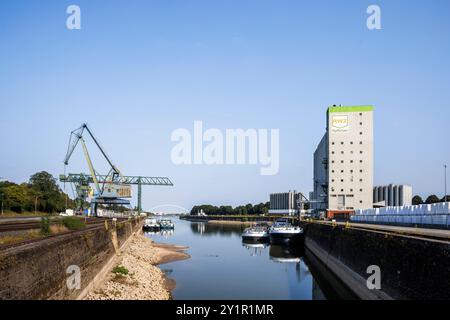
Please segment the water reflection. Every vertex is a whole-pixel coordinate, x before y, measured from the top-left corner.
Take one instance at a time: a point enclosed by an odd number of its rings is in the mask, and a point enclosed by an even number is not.
[[[191,230],[194,234],[199,234],[205,236],[211,236],[216,235],[227,236],[238,235],[240,236],[247,226],[243,225],[239,225],[215,223],[195,222],[191,222],[190,226]]]
[[[271,260],[276,262],[285,263],[300,263],[301,261],[301,257],[302,257],[304,253],[301,247],[297,246],[279,245],[272,245],[270,246],[269,255]]]
[[[289,264],[294,268],[293,271],[297,283],[301,283],[305,279],[309,278],[311,275],[308,269],[302,260],[305,253],[303,248],[298,246],[280,245],[271,244],[267,243],[258,243],[246,240],[242,240],[242,245],[250,252],[250,256],[254,257],[258,256],[262,256],[265,251],[269,249],[269,259],[273,262],[277,263],[286,264],[284,268],[284,272],[289,272]]]
[[[160,232],[150,232],[146,234],[158,242],[186,245],[191,258],[187,260],[170,263],[162,266],[167,274],[178,283],[172,293],[175,299],[184,299],[195,300],[214,299],[225,300],[234,299],[241,300],[254,299],[259,300],[282,299],[337,299],[343,296],[336,290],[336,281],[330,282],[328,277],[322,276],[322,269],[301,246],[273,245],[266,243],[243,242],[241,235],[246,226],[241,224],[219,224],[178,220],[176,224],[176,233],[172,230],[164,230]],[[167,236],[172,239],[166,240]]]
[[[305,254],[303,247],[296,246],[282,245],[270,245],[269,254],[270,259],[272,262],[284,264],[285,265],[284,270],[286,273],[289,272],[288,266],[295,266],[295,270],[293,270],[297,284],[307,279],[311,278],[311,274],[308,268],[304,262],[303,258]]]
[[[148,231],[144,232],[145,235],[152,236],[161,236],[166,239],[169,238],[174,235],[174,230],[172,229],[162,229],[164,230],[152,231]]]
[[[196,232],[202,235],[205,233],[206,225],[205,223],[197,223],[196,226],[191,225],[191,229],[195,230],[194,229],[196,228],[197,229]]]
[[[261,256],[263,252],[268,246],[268,244],[264,243],[260,243],[246,242],[244,241],[242,245],[249,251],[251,256]]]

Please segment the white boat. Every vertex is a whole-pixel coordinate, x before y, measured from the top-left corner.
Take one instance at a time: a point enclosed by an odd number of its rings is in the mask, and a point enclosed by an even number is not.
[[[159,222],[160,228],[163,229],[174,229],[174,224],[171,220],[167,219],[161,219]]]
[[[244,230],[242,234],[243,241],[256,242],[264,242],[269,241],[269,237],[268,226],[264,224],[257,224]]]
[[[145,230],[158,230],[160,229],[160,225],[157,221],[157,220],[153,218],[149,218],[145,220],[143,228]]]
[[[303,228],[297,226],[293,226],[287,219],[279,219],[269,228],[270,242],[273,243],[292,243],[302,241],[304,235]]]

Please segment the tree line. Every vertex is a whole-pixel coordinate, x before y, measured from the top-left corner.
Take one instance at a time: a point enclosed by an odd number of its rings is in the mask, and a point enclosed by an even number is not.
[[[205,214],[210,215],[260,215],[267,214],[269,210],[270,206],[270,201],[265,203],[260,203],[255,205],[249,204],[235,207],[229,206],[224,206],[202,205],[198,205],[193,207],[191,211],[191,215],[195,215],[202,210]]]
[[[225,206],[203,205],[197,205],[193,207],[190,213],[192,215],[197,215],[202,209],[205,214],[210,215],[258,215],[267,214],[270,208],[270,202],[266,202],[255,205],[249,204],[242,206],[238,206],[234,208],[231,206]],[[448,201],[450,201],[450,196],[444,197],[441,199],[435,195],[431,195],[427,197],[425,202],[420,195],[415,195],[412,200],[412,205],[426,204],[430,204]]]
[[[429,196],[428,196],[425,201],[423,200],[421,196],[417,195],[415,195],[412,199],[412,204],[414,205],[427,204],[431,204],[443,202],[449,202],[450,200],[450,196],[448,195],[444,197],[441,199],[437,196],[434,194]]]
[[[3,202],[3,207],[5,211],[11,211],[16,213],[31,212],[35,211],[49,213],[55,213],[64,211],[66,208],[66,202],[68,207],[74,207],[74,202],[60,188],[57,183],[57,180],[50,174],[48,172],[42,171],[31,176],[28,182],[20,184],[7,181],[0,182],[0,202]]]

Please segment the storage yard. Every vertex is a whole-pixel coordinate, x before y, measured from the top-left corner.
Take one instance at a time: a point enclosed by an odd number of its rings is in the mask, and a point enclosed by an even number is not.
[[[448,229],[450,226],[450,202],[445,203],[427,204],[411,206],[399,206],[378,208],[361,210],[356,210],[354,215],[349,218],[353,222],[369,223],[380,224],[384,224],[403,225],[413,227],[443,228]]]

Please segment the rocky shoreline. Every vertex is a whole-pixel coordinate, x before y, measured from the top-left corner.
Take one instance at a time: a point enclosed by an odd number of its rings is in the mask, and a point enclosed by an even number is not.
[[[175,281],[166,277],[164,273],[158,267],[158,265],[174,261],[183,260],[191,257],[183,251],[187,249],[186,247],[164,244],[157,244],[148,238],[141,234],[135,234],[121,255],[120,261],[111,271],[103,282],[100,287],[87,294],[85,300],[171,300],[171,295],[170,291],[175,287]]]

